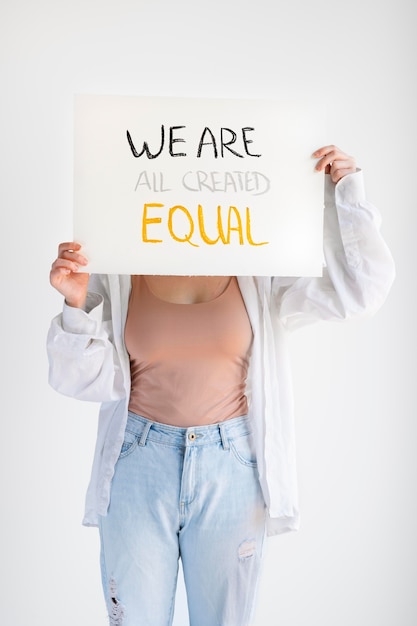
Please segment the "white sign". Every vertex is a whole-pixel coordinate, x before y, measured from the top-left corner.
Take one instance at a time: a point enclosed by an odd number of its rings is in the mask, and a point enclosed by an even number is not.
[[[318,105],[280,101],[83,95],[75,98],[75,150],[74,239],[82,244],[84,253],[89,259],[88,271],[98,273],[197,275],[253,275],[318,276],[322,271],[323,177],[314,171],[313,151],[323,144],[323,114]]]

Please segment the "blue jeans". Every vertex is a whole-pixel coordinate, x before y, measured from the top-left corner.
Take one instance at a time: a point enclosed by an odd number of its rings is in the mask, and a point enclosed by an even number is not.
[[[129,413],[124,442],[115,470],[108,514],[100,518],[102,580],[111,626],[170,626],[173,617],[179,557],[182,561],[191,626],[246,626],[251,618],[260,567],[266,519],[266,510],[258,478],[248,417],[237,417],[216,425],[182,428],[152,422],[142,417]]]

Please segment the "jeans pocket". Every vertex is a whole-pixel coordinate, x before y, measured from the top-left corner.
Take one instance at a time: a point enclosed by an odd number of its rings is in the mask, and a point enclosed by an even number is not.
[[[130,454],[134,451],[138,444],[138,438],[137,434],[129,432],[130,431],[125,431],[124,440],[120,451],[119,458],[120,459],[124,458]]]
[[[237,461],[243,465],[249,467],[256,468],[257,464],[255,450],[251,432],[241,436],[230,440],[229,441],[230,448]]]

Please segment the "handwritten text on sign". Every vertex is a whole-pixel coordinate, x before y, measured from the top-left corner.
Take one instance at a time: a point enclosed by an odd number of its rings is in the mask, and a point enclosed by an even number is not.
[[[284,275],[319,275],[321,271],[322,182],[314,170],[310,154],[319,145],[316,112],[300,105],[260,101],[209,100],[104,96],[78,96],[76,100],[75,141],[75,238],[81,242],[90,261],[89,271],[114,273]]]

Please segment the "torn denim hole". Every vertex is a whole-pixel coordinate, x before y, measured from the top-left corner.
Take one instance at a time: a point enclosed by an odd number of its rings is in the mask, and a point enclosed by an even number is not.
[[[253,557],[256,551],[256,542],[253,538],[253,540],[246,540],[240,544],[238,551],[239,561],[243,561],[249,558]]]
[[[116,583],[114,579],[110,579],[109,584],[110,605],[109,606],[109,622],[110,626],[122,626],[123,622],[124,614],[124,607],[119,601],[117,597],[117,588]]]

